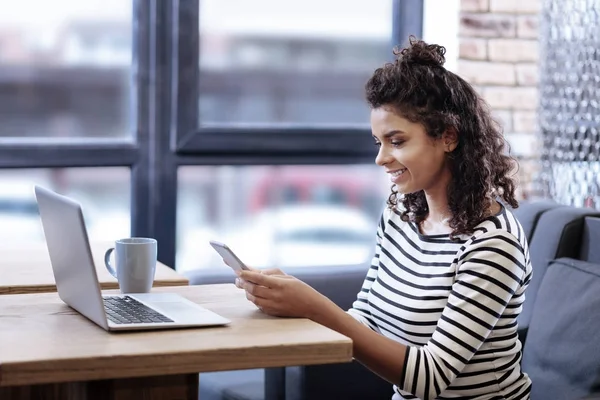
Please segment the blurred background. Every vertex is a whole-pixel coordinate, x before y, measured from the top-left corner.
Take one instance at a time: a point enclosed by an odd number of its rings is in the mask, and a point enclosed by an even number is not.
[[[506,1],[484,0],[289,0],[188,0],[156,2],[117,0],[0,0],[0,239],[5,243],[44,240],[31,185],[41,184],[81,201],[91,240],[113,240],[132,235],[159,238],[159,259],[180,271],[223,267],[207,240],[214,239],[228,243],[246,263],[259,267],[342,265],[363,263],[372,256],[377,221],[390,190],[387,178],[373,163],[375,154],[368,125],[369,110],[363,99],[363,85],[375,68],[392,59],[391,49],[412,34],[447,47],[447,67],[471,82],[491,106],[494,116],[502,125],[512,153],[520,160],[519,197],[524,200],[570,192],[562,201],[595,208],[598,194],[590,183],[568,189],[576,173],[595,181],[590,172],[578,172],[586,158],[569,160],[578,170],[550,163],[547,135],[540,128],[540,75],[549,83],[557,72],[540,68],[541,49],[548,37],[560,39],[561,30],[544,31],[542,22],[562,14],[541,0]],[[591,54],[590,81],[598,87],[597,53]],[[581,145],[593,149],[596,137],[583,133]],[[562,173],[558,188],[547,183]],[[586,8],[578,8],[571,15],[586,14]],[[546,132],[557,127],[546,119]]]

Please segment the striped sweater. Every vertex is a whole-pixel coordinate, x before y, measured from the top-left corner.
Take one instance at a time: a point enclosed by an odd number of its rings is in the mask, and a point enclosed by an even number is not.
[[[375,331],[407,346],[403,375],[398,378],[393,399],[445,399],[500,400],[529,399],[531,383],[527,375],[520,371],[521,345],[517,335],[517,317],[521,311],[525,290],[531,279],[531,267],[527,242],[521,226],[510,211],[503,207],[497,215],[488,218],[478,225],[471,236],[464,235],[459,242],[449,240],[449,235],[422,235],[415,223],[402,221],[398,211],[386,209],[381,218],[377,232],[377,246],[371,267],[356,300],[348,313]]]

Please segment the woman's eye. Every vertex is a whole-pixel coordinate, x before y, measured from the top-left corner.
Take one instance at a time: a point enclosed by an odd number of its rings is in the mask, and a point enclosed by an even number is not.
[[[405,142],[401,141],[392,141],[391,143],[394,147],[398,147],[402,145]]]
[[[381,143],[380,142],[376,142],[373,144],[377,147],[380,147],[381,145]]]

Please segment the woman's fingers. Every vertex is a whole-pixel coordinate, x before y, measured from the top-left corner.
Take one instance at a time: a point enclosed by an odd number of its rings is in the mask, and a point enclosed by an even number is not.
[[[247,291],[246,292],[246,298],[257,306],[260,310],[265,312],[270,315],[276,315],[276,308],[275,303],[271,300],[263,298],[257,297]]]
[[[281,284],[277,276],[267,275],[254,271],[241,271],[238,276],[242,279],[249,282],[259,285],[271,288],[280,288]]]
[[[235,286],[238,288],[243,289],[244,287],[245,281],[239,277],[235,279]]]
[[[242,287],[249,293],[255,297],[259,298],[268,299],[273,299],[276,293],[271,289],[267,287],[263,286],[257,285],[251,282],[244,282]]]
[[[261,270],[261,273],[267,275],[286,275],[284,272],[277,268],[273,268],[275,269],[267,269]]]

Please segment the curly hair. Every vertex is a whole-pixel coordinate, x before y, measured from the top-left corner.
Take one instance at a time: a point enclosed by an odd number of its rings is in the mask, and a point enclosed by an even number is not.
[[[515,183],[510,173],[519,165],[505,151],[506,143],[499,125],[492,118],[488,106],[469,83],[445,68],[445,47],[428,43],[411,36],[407,48],[394,49],[395,61],[378,68],[366,84],[366,100],[372,108],[389,107],[396,113],[414,123],[420,123],[431,138],[438,139],[447,129],[454,129],[458,137],[457,148],[448,155],[452,179],[447,189],[449,206],[452,216],[448,224],[452,230],[450,237],[454,239],[459,235],[472,233],[475,227],[485,218],[494,200],[503,201],[514,208],[519,207],[515,195]],[[401,213],[402,219],[419,223],[425,219],[428,213],[428,205],[423,191],[398,195],[397,188],[393,185],[387,203],[390,208],[396,208],[400,199],[404,209]]]

